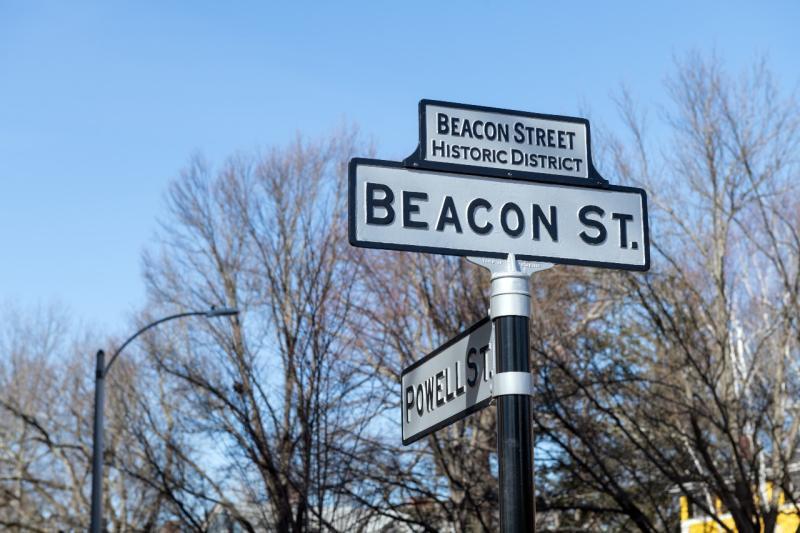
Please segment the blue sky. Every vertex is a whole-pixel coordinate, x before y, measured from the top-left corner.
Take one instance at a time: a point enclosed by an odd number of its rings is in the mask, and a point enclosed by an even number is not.
[[[145,304],[140,255],[153,239],[159,217],[164,217],[164,192],[191,155],[200,152],[216,163],[236,151],[287,143],[299,132],[312,138],[329,132],[345,121],[356,123],[377,143],[379,157],[396,160],[409,154],[417,144],[416,101],[429,98],[571,116],[586,108],[607,127],[614,127],[612,93],[624,82],[646,106],[663,100],[662,82],[677,58],[692,50],[716,54],[734,71],[765,53],[784,90],[793,90],[800,81],[797,27],[799,2],[508,2],[36,2],[0,0],[0,279],[0,301],[29,306],[58,302],[72,309],[76,317],[94,328],[125,334],[129,315]]]

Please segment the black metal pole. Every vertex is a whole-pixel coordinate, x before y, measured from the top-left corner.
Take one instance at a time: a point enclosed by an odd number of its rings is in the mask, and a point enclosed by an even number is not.
[[[533,447],[531,425],[530,398],[526,395],[505,395],[497,397],[497,433],[498,445],[500,524],[502,532],[533,532],[535,519],[533,469]],[[494,319],[496,356],[496,373],[509,372],[529,372],[529,318],[524,316],[501,316]]]
[[[102,514],[103,468],[104,442],[103,437],[104,393],[105,379],[111,367],[124,348],[140,335],[146,331],[162,323],[175,319],[193,316],[204,316],[208,318],[234,316],[239,314],[238,309],[225,307],[219,308],[213,306],[205,311],[196,311],[180,313],[165,317],[150,323],[138,330],[123,343],[112,355],[107,366],[105,362],[105,354],[103,350],[98,351],[96,357],[96,368],[93,443],[91,511],[90,533],[99,533],[104,530]]]
[[[91,497],[91,516],[90,529],[91,533],[100,533],[103,527],[102,522],[103,462],[104,447],[103,436],[104,390],[106,370],[105,363],[105,354],[103,350],[99,350],[96,355],[95,396],[93,430],[92,484]]]
[[[531,309],[530,282],[530,271],[522,272],[513,254],[509,254],[504,268],[492,268],[490,314],[492,318],[495,338],[495,373],[491,391],[497,402],[497,443],[498,453],[500,530],[504,533],[532,533],[535,529],[535,507],[533,475],[533,444],[531,423],[530,398],[532,383],[529,367],[529,335],[528,331]]]

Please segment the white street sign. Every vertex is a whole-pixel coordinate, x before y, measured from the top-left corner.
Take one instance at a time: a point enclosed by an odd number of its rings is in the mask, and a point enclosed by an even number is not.
[[[431,100],[422,100],[419,105],[420,123],[420,142],[417,152],[405,161],[405,166],[462,172],[476,169],[479,173],[504,177],[516,177],[574,183],[589,180],[606,182],[594,169],[591,162],[589,123],[586,119],[533,113]]]
[[[581,185],[544,183],[449,172],[405,168],[401,163],[357,158],[350,161],[349,176],[349,239],[352,246],[458,255],[505,258],[510,252],[522,260],[644,271],[649,269],[649,241],[645,190],[636,188],[596,184],[587,181]]]
[[[491,388],[494,363],[491,338],[492,328],[491,320],[487,317],[472,326],[426,356],[403,370],[401,379],[402,389],[402,444],[407,445],[488,405],[491,400]]]

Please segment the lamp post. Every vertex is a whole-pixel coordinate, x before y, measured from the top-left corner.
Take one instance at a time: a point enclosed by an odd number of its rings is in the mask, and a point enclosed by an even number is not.
[[[103,427],[105,384],[105,379],[111,367],[123,349],[142,333],[160,324],[172,320],[192,316],[204,316],[208,318],[238,315],[239,310],[231,308],[217,308],[212,306],[209,310],[180,313],[168,316],[155,321],[143,327],[131,336],[114,352],[107,365],[105,363],[105,351],[99,350],[96,355],[95,394],[93,434],[92,487],[91,496],[91,516],[90,529],[91,533],[100,533],[102,529],[103,456],[104,452]]]

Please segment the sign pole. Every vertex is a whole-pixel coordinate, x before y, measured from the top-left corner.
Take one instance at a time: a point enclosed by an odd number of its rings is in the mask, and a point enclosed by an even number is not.
[[[514,255],[510,253],[506,271],[493,271],[491,285],[491,304],[490,311],[495,330],[496,353],[496,372],[493,385],[493,393],[497,401],[497,435],[499,478],[500,530],[505,533],[534,532],[535,508],[533,474],[533,443],[531,423],[530,398],[532,386],[529,362],[529,337],[530,301],[529,274],[519,270]]]
[[[96,358],[96,370],[93,439],[92,470],[90,533],[99,533],[104,530],[102,513],[103,493],[103,462],[104,452],[103,427],[106,368],[105,361],[105,353],[102,349],[97,351]]]

